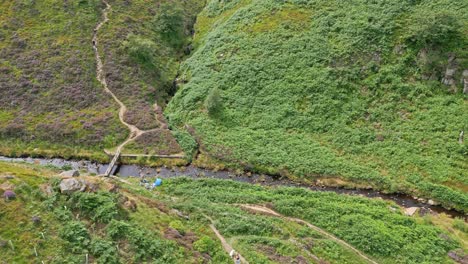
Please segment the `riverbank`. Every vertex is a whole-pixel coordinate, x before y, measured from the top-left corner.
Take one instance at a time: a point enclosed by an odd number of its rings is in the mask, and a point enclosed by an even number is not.
[[[123,177],[167,178],[184,177],[188,177],[196,179],[203,178],[208,178],[229,180],[265,186],[281,186],[300,187],[315,191],[328,192],[387,200],[392,201],[402,207],[407,208],[415,207],[420,209],[420,212],[429,212],[444,213],[453,217],[460,217],[468,220],[467,215],[463,212],[445,208],[439,205],[430,205],[409,195],[397,193],[388,194],[370,189],[355,189],[340,187],[320,186],[298,182],[284,177],[253,173],[247,172],[223,170],[212,170],[191,165],[187,166],[171,167],[164,166],[158,167],[152,167],[130,164],[121,164],[113,169],[112,174]],[[108,164],[101,163],[84,160],[68,160],[57,158],[52,159],[38,158],[11,158],[0,155],[0,162],[19,162],[63,169],[71,169],[83,171],[91,175],[98,175],[102,174],[107,170]]]

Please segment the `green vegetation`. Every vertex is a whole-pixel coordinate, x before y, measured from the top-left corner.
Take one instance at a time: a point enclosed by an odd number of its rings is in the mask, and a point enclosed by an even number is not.
[[[468,142],[458,136],[468,129],[468,98],[461,91],[462,72],[468,68],[468,14],[465,0],[398,0],[379,1],[357,0],[206,0],[167,1],[163,0],[109,1],[108,21],[97,31],[98,45],[108,86],[127,107],[125,121],[143,130],[154,129],[124,146],[122,154],[137,154],[134,163],[160,165],[166,160],[142,157],[146,155],[185,153],[188,159],[173,159],[166,164],[185,164],[200,152],[193,164],[274,174],[309,183],[378,189],[387,192],[402,192],[421,197],[468,213]],[[122,181],[90,176],[76,177],[87,189],[67,195],[60,193],[58,172],[72,167],[62,168],[0,162],[0,195],[10,195],[0,200],[0,254],[3,262],[97,263],[232,263],[221,242],[221,236],[252,263],[365,263],[362,253],[380,263],[453,263],[447,253],[468,254],[468,228],[465,219],[452,219],[444,215],[404,216],[403,209],[391,202],[289,187],[264,187],[229,181],[181,178],[164,180],[164,184],[152,191],[143,188],[135,178]],[[93,29],[103,18],[104,3],[98,0],[63,1],[53,0],[0,1],[0,155],[108,160],[102,149],[112,150],[128,137],[128,131],[118,120],[118,106],[96,79],[96,63],[92,46]],[[247,208],[246,204],[264,206],[264,213]],[[167,129],[161,109],[167,105],[165,112],[171,130]]]
[[[157,128],[159,125],[155,117],[154,102],[163,107],[174,93],[173,81],[176,77],[179,62],[185,54],[184,48],[191,40],[190,31],[194,23],[196,14],[201,10],[204,1],[196,0],[169,2],[158,0],[138,0],[129,2],[111,2],[112,8],[109,14],[109,22],[105,24],[98,34],[104,61],[104,69],[109,86],[116,95],[129,108],[124,119],[142,129],[148,129]]]
[[[211,90],[207,97],[205,101],[205,107],[209,114],[213,115],[214,114],[219,111],[222,105],[220,93],[218,89],[215,88]]]
[[[77,178],[87,182],[87,191],[64,195],[58,191],[59,178],[54,177],[59,171],[31,165],[0,163],[0,189],[8,185],[17,193],[17,199],[10,201],[0,200],[1,214],[0,242],[11,240],[15,248],[0,243],[0,253],[6,262],[40,261],[46,258],[53,263],[82,263],[87,255],[90,262],[103,263],[138,263],[142,262],[161,263],[231,263],[227,253],[223,250],[219,240],[208,226],[211,218],[214,225],[225,239],[251,263],[285,263],[294,262],[317,263],[317,259],[331,263],[366,263],[360,256],[341,244],[306,226],[285,218],[259,214],[242,208],[238,204],[265,204],[284,215],[303,219],[346,241],[379,263],[452,263],[446,252],[458,248],[467,252],[466,232],[459,229],[463,226],[463,221],[435,215],[411,218],[403,215],[402,210],[392,202],[323,192],[314,192],[298,188],[268,188],[230,181],[205,179],[195,180],[186,178],[168,179],[155,191],[146,190],[137,184],[138,178],[129,179],[130,184],[116,183],[102,178],[85,176]],[[41,220],[39,224],[31,222],[32,216],[39,216]],[[13,175],[14,179],[7,179],[4,175]]]
[[[239,242],[247,251],[254,245],[259,243],[275,247],[279,251],[284,247],[292,247],[291,240],[301,241],[307,238],[319,238],[320,235],[304,227],[296,227],[297,237],[293,238],[291,234],[278,227],[286,224],[282,220],[269,217],[252,217],[238,208],[230,208],[225,204],[269,204],[277,211],[285,215],[304,219],[332,233],[373,257],[380,263],[444,263],[448,261],[443,252],[453,249],[456,241],[443,239],[439,230],[428,224],[424,224],[403,215],[395,205],[384,201],[329,193],[313,192],[296,188],[277,188],[267,189],[246,184],[220,180],[200,180],[178,179],[165,184],[163,193],[185,197],[183,208],[205,208],[206,212],[216,219],[218,228],[225,236],[238,238]],[[341,250],[337,246],[329,241],[322,244],[325,248],[315,249],[311,252],[320,256],[324,255],[333,259],[338,263],[343,258],[332,249]],[[363,261],[355,257],[350,259],[350,263],[359,263]],[[294,250],[289,249],[289,253]]]
[[[460,131],[467,129],[468,121],[467,97],[461,93],[460,82],[462,71],[468,68],[467,51],[463,48],[468,46],[468,17],[463,0],[411,1],[306,1],[296,0],[280,1],[264,0],[258,1],[236,0],[232,1],[209,1],[197,20],[194,42],[196,46],[195,52],[181,67],[181,86],[165,111],[172,126],[182,129],[187,125],[193,127],[205,154],[213,159],[226,163],[237,164],[254,171],[278,174],[309,182],[381,189],[390,192],[401,192],[432,199],[447,206],[468,212],[468,156],[466,140],[460,144],[458,138]],[[212,92],[218,88],[223,105],[212,114]],[[452,77],[445,76],[447,68],[455,71]],[[441,84],[442,79],[452,85]]]
[[[154,31],[160,35],[167,43],[174,47],[181,48],[186,41],[185,38],[185,30],[183,10],[176,5],[172,3],[163,3],[160,7],[160,11],[153,19],[152,24],[153,22]]]
[[[127,41],[123,43],[124,47],[125,47],[128,53],[136,62],[141,64],[145,67],[152,69],[156,68],[158,65],[156,64],[160,61],[155,53],[158,47],[153,41],[146,39],[133,35],[129,35]]]
[[[68,196],[60,193],[58,187],[60,179],[53,176],[59,172],[28,165],[0,163],[0,194],[7,185],[16,191],[18,198],[12,201],[0,200],[2,228],[0,228],[0,254],[4,261],[18,263],[46,260],[50,263],[83,263],[87,255],[90,263],[139,263],[143,262],[160,263],[200,263],[205,258],[191,246],[199,237],[214,236],[205,228],[199,229],[199,223],[184,222],[185,232],[180,234],[174,228],[174,223],[182,221],[161,202],[157,199],[149,199],[123,189],[117,193],[111,193],[105,190],[113,185],[107,181],[93,177],[80,178],[88,182],[88,192],[76,192]],[[213,238],[215,245],[210,255],[226,260],[228,255],[221,250],[219,243]],[[39,216],[41,220],[39,224],[34,224],[31,220],[33,216]],[[3,241],[11,241],[15,248],[3,245]],[[13,175],[15,179],[5,179],[3,175]],[[52,188],[52,192],[48,194],[44,191],[48,187]]]
[[[0,10],[0,74],[0,153],[14,156],[20,152],[30,154],[38,153],[45,156],[67,156],[79,157],[83,154],[90,158],[97,158],[104,147],[112,147],[127,136],[125,128],[119,123],[115,105],[107,96],[96,80],[94,55],[91,45],[93,29],[100,17],[101,3],[97,0],[65,2],[54,0],[44,1],[1,1]]]
[[[17,1],[3,1],[0,5],[0,108],[0,155],[29,155],[72,158],[85,158],[103,161],[108,159],[103,153],[103,149],[114,148],[128,136],[128,131],[118,120],[118,106],[96,79],[96,63],[92,46],[93,30],[101,19],[105,5],[99,0],[74,1],[69,3],[54,0],[40,1],[21,0]],[[109,87],[129,108],[124,120],[143,129],[159,127],[153,106],[156,101],[162,107],[174,92],[173,81],[176,76],[179,62],[185,54],[185,48],[191,40],[191,30],[196,15],[205,2],[201,0],[168,2],[159,0],[140,0],[136,1],[109,1],[112,7],[109,16],[109,21],[98,31],[98,47],[103,60],[105,73]],[[175,141],[171,134],[166,134],[168,142]]]

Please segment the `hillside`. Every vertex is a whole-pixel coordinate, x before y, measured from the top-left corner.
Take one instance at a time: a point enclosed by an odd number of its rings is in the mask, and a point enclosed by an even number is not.
[[[92,40],[95,28],[103,19],[104,2],[97,0],[64,1],[48,0],[44,1],[1,1],[0,6],[0,154],[12,156],[26,155],[45,156],[58,156],[68,158],[85,158],[104,161],[108,159],[103,150],[115,147],[127,138],[129,131],[118,121],[119,106],[97,80],[96,63]],[[111,6],[107,15],[109,19],[97,32],[98,48],[104,67],[104,72],[109,88],[126,106],[127,110],[124,114],[125,121],[142,129],[162,128],[157,136],[164,138],[163,142],[169,142],[166,148],[173,147],[174,138],[157,119],[170,96],[174,93],[172,81],[176,77],[179,62],[184,55],[185,46],[190,40],[191,29],[196,15],[203,5],[203,1],[192,0],[172,4],[155,0],[121,1],[108,1]],[[162,143],[146,140],[147,146],[159,147]],[[181,151],[176,143],[176,152]]]
[[[183,63],[178,80],[179,88],[165,112],[171,124],[176,128],[182,129],[187,126],[200,146],[201,155],[195,163],[204,166],[232,166],[265,173],[276,174],[318,184],[371,188],[392,192],[403,192],[433,200],[447,206],[468,212],[468,145],[459,134],[468,127],[467,83],[468,55],[468,8],[464,0],[378,1],[355,0],[351,1],[318,0],[312,1],[233,0],[229,1],[209,1],[198,17],[194,34],[195,53]]]
[[[163,185],[152,191],[138,185],[138,178],[129,178],[123,181],[94,176],[66,177],[56,176],[61,170],[52,167],[48,168],[17,163],[0,163],[0,222],[0,256],[7,263],[82,263],[87,259],[91,263],[232,263],[225,246],[232,247],[251,263],[454,263],[446,254],[462,256],[467,252],[467,224],[462,220],[455,220],[443,215],[432,214],[409,217],[403,215],[403,210],[392,202],[324,192],[314,192],[298,188],[273,187],[269,188],[223,180],[178,178],[164,180]],[[80,181],[86,188],[65,193],[61,188],[62,181]],[[14,191],[16,198],[7,200],[2,197],[8,191]]]
[[[288,186],[337,186],[407,194],[424,203],[458,210],[454,216],[468,213],[468,143],[465,135],[468,128],[468,6],[465,0],[281,0],[192,0],[176,1],[154,0],[88,0],[66,1],[0,0],[0,155],[25,158],[26,163],[0,162],[0,262],[14,263],[233,263],[228,254],[232,248],[239,252],[243,263],[465,263],[468,258],[468,230],[466,219],[456,219],[426,208],[408,214],[409,209],[389,201]],[[167,176],[160,187],[150,191],[136,178],[98,177],[113,155],[118,162],[162,166]],[[58,175],[70,167],[40,166],[41,161],[30,157],[60,157],[95,169],[78,177]],[[206,178],[196,170],[190,177],[174,176],[200,167],[221,171],[224,180]],[[149,168],[134,166],[128,171],[140,175],[161,174],[161,167]],[[273,186],[266,186],[264,174],[269,174]],[[225,180],[240,174],[236,181]]]

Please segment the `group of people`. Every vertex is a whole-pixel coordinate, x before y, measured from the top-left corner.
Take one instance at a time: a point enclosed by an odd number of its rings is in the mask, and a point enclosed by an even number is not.
[[[140,186],[144,186],[147,189],[152,190],[156,187],[161,185],[162,184],[162,180],[159,178],[158,178],[151,184],[149,181],[142,177],[140,180]]]
[[[237,264],[241,264],[240,255],[233,249],[232,249],[229,255],[230,255],[231,258],[234,259],[234,263]]]

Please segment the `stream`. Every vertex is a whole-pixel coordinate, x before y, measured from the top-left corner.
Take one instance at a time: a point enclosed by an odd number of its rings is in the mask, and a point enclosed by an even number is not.
[[[388,194],[369,189],[348,189],[337,187],[325,187],[309,185],[294,182],[288,179],[265,175],[255,174],[247,174],[237,175],[232,172],[224,170],[220,171],[214,171],[190,165],[185,167],[175,167],[171,168],[163,167],[148,167],[137,165],[119,165],[114,168],[112,172],[113,175],[124,177],[142,177],[149,178],[153,177],[166,178],[180,177],[184,176],[192,178],[206,178],[225,179],[254,184],[259,184],[265,186],[285,186],[306,188],[315,191],[327,191],[341,194],[361,196],[371,198],[379,198],[385,200],[390,200],[401,206],[406,208],[413,207],[417,207],[421,209],[420,211],[429,212],[444,213],[453,217],[459,217],[468,220],[467,214],[451,209],[447,209],[439,205],[430,205],[416,199],[409,195],[400,193]],[[104,174],[109,164],[101,164],[89,161],[83,160],[78,161],[74,160],[66,160],[58,158],[51,159],[41,158],[12,158],[0,156],[0,161],[9,162],[20,162],[45,166],[51,166],[59,168],[66,166],[76,170],[87,171],[88,173],[97,175]]]

